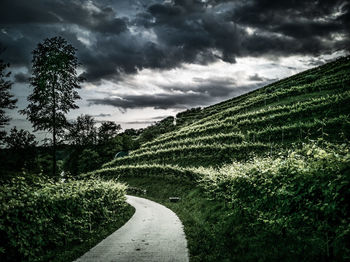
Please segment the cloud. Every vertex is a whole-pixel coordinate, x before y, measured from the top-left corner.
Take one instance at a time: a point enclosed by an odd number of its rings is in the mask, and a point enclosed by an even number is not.
[[[290,1],[254,0],[239,1],[227,0],[174,0],[170,1],[158,0],[140,0],[136,1],[120,0],[74,0],[70,1],[54,0],[2,0],[0,12],[0,46],[6,47],[5,53],[1,54],[3,60],[10,63],[14,73],[14,80],[18,83],[25,83],[27,77],[23,72],[31,73],[32,50],[46,38],[58,35],[63,37],[77,49],[77,54],[88,85],[93,86],[92,90],[82,89],[82,94],[89,98],[88,103],[92,105],[108,105],[116,107],[121,110],[151,108],[177,110],[193,107],[209,105],[253,90],[278,78],[325,62],[326,60],[313,57],[323,54],[330,54],[337,50],[349,50],[350,6],[348,1],[336,0],[300,0]],[[248,64],[250,59],[270,60],[259,67],[252,64],[245,66],[240,61],[245,60]],[[105,119],[112,118],[115,113],[95,116]],[[19,84],[16,96],[21,97],[24,93]],[[286,66],[281,62],[284,58],[294,60]],[[297,62],[300,56],[305,58],[305,62]],[[212,66],[217,64],[221,65],[211,72]],[[270,71],[270,66],[277,69]]]
[[[178,85],[170,86],[163,86],[163,90],[169,90],[169,93],[159,93],[147,95],[148,94],[140,95],[125,95],[121,97],[113,97],[112,95],[104,98],[87,99],[90,105],[107,105],[119,108],[123,111],[130,109],[150,107],[156,109],[184,109],[201,106],[207,106],[222,100],[228,97],[234,97],[258,88],[260,85],[253,84],[242,86],[232,86],[232,82],[226,82],[223,80],[214,80],[208,83],[201,83],[202,79],[196,79],[197,85],[191,86],[192,87]]]
[[[100,113],[100,114],[95,115],[91,115],[89,116],[96,117],[108,117],[113,116],[111,114]]]
[[[242,4],[237,6],[232,10],[230,19],[244,26],[253,29],[254,33],[244,41],[249,44],[247,50],[252,51],[261,55],[269,51],[268,43],[271,43],[270,48],[275,49],[277,53],[288,55],[293,54],[302,54],[317,55],[326,52],[331,52],[339,48],[347,49],[346,45],[349,41],[349,34],[348,30],[349,22],[349,3],[346,1],[336,1],[332,0],[316,1],[309,0],[283,1],[257,0],[253,0],[246,4]],[[341,38],[336,38],[335,33],[342,34]]]
[[[15,74],[14,77],[15,82],[20,83],[28,83],[29,81],[30,75],[20,72],[20,73]]]
[[[154,121],[155,119],[157,121],[162,120],[168,117],[170,117],[170,115],[166,115],[168,116],[157,116],[150,118]]]
[[[141,120],[139,121],[131,121],[123,122],[124,124],[133,125],[140,124],[145,125],[149,125],[154,123],[157,121],[151,120]]]
[[[262,0],[233,1],[227,0],[214,0],[200,1],[196,0],[150,1],[118,1],[102,0],[98,1],[76,0],[68,1],[52,0],[34,1],[16,0],[3,0],[0,12],[0,43],[9,48],[4,55],[11,64],[30,67],[31,52],[42,39],[56,35],[63,36],[78,49],[78,56],[85,69],[84,75],[89,82],[100,83],[102,79],[122,82],[124,75],[136,74],[144,68],[165,70],[179,67],[185,63],[208,64],[220,60],[235,64],[237,57],[254,56],[258,57],[265,56],[317,55],[338,50],[349,50],[349,5],[348,1],[334,0],[315,1],[311,0],[282,1]]]
[[[73,0],[68,3],[64,1],[53,0],[34,0],[30,1],[20,0],[3,0],[0,12],[0,24],[18,25],[25,24],[75,24],[89,30],[104,33],[111,33],[118,34],[126,30],[127,28],[125,19],[118,18],[114,9],[109,6],[106,6],[96,1]],[[12,12],[7,11],[12,10]]]
[[[250,75],[248,78],[249,81],[264,82],[272,82],[278,80],[275,78],[276,79],[272,79],[260,76],[258,73],[253,74],[255,75]],[[294,69],[296,68],[290,67],[287,68],[290,69]]]

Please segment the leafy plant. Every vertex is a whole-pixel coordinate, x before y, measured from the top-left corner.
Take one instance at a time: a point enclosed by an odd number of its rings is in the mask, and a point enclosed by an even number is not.
[[[60,182],[43,182],[48,179],[35,178],[31,180],[24,177],[18,177],[9,184],[0,187],[0,229],[1,239],[0,244],[2,252],[0,261],[47,261],[57,256],[57,250],[67,249],[72,245],[83,242],[102,227],[123,219],[126,210],[125,195],[126,186],[112,181],[93,180]]]

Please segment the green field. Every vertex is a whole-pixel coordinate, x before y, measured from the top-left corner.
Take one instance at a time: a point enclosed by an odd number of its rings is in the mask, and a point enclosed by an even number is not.
[[[133,186],[148,190],[146,196],[170,207],[179,215],[184,224],[192,261],[341,261],[350,259],[349,241],[350,235],[349,207],[350,187],[350,160],[349,149],[350,127],[350,57],[346,57],[281,80],[249,93],[200,110],[195,110],[173,131],[165,133],[142,145],[125,157],[116,159],[104,165],[102,169],[82,175],[88,177],[116,178]],[[168,203],[167,198],[175,195],[181,196],[183,200],[179,204]]]

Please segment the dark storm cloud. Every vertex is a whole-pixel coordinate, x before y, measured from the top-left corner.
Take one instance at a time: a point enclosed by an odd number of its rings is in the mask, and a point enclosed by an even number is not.
[[[117,34],[127,29],[125,20],[116,17],[116,14],[113,8],[109,7],[105,7],[97,2],[93,5],[88,3],[90,1],[78,0],[67,1],[37,0],[26,1],[24,0],[2,0],[0,12],[0,24],[4,25],[31,24],[75,24],[90,30],[105,33],[113,33]]]
[[[30,75],[23,73],[18,73],[14,75],[14,78],[15,82],[20,83],[28,83],[29,81]]]
[[[256,74],[249,76],[249,80],[252,81],[260,81],[258,82],[262,81],[266,81],[266,78],[259,76],[256,72]]]
[[[3,30],[0,24],[0,44],[5,47],[5,51],[0,55],[4,60],[10,62],[12,66],[26,66],[30,71],[32,55],[31,52],[35,49],[38,43],[43,41],[43,39],[57,35],[61,36],[68,40],[73,46],[83,53],[86,52],[86,48],[77,38],[77,34],[64,27],[58,27],[54,25],[35,24],[30,26],[24,25],[17,25],[13,27],[6,26]],[[80,53],[78,51],[78,56]]]
[[[148,124],[153,124],[167,118],[167,117],[171,117],[169,116],[170,115],[166,116],[162,115],[164,116],[159,116],[153,117],[148,120],[140,120],[132,121],[122,122],[126,124],[133,124],[131,125],[139,124],[137,125],[141,124],[145,124],[150,125]]]
[[[79,58],[86,53],[92,53],[79,39],[79,31],[84,30],[91,38],[98,37],[102,38],[110,36],[117,36],[121,33],[127,31],[127,18],[118,18],[116,13],[112,7],[102,5],[100,1],[92,5],[89,1],[79,0],[69,1],[61,1],[57,0],[49,1],[43,1],[35,0],[31,1],[19,0],[6,0],[1,2],[0,15],[0,45],[6,48],[3,56],[4,60],[8,61],[14,66],[25,66],[30,67],[31,53],[38,43],[49,37],[59,35],[67,39],[77,49]],[[103,50],[105,53],[109,50]]]
[[[154,94],[152,95],[133,95],[125,96],[122,98],[115,98],[93,99],[89,99],[90,105],[107,105],[119,108],[123,110],[130,109],[151,107],[157,109],[167,109],[171,108],[184,109],[190,106],[190,107],[200,105],[207,104],[208,100],[212,100],[207,96],[196,94]]]
[[[102,113],[100,114],[95,115],[91,115],[89,116],[96,117],[109,117],[112,115],[110,114],[106,114]]]
[[[339,0],[300,0],[290,1],[256,0],[237,1],[221,0],[175,0],[166,2],[159,0],[122,1],[102,0],[97,1],[77,0],[68,1],[56,0],[2,0],[0,12],[0,43],[8,48],[3,56],[13,65],[30,66],[31,52],[42,39],[56,35],[63,36],[78,49],[78,56],[86,71],[84,75],[89,82],[99,83],[103,79],[121,82],[126,75],[136,73],[144,68],[157,69],[168,69],[178,67],[185,63],[209,64],[219,59],[234,64],[237,57],[252,56],[287,56],[296,54],[311,55],[330,53],[336,50],[348,50],[350,45],[349,36],[349,2]],[[166,100],[161,97],[160,101]]]
[[[120,79],[120,74],[133,74],[144,68],[163,68],[161,69],[172,68],[181,64],[181,62],[185,60],[184,55],[178,48],[166,48],[160,47],[153,43],[142,40],[135,36],[128,34],[122,34],[117,37],[112,36],[108,38],[101,39],[94,44],[94,51],[85,52],[80,55],[82,64],[87,68],[87,72],[84,75],[89,81],[98,82],[101,78],[117,80]]]
[[[141,124],[145,125],[143,124],[147,125],[152,124],[156,122],[155,120],[142,120],[138,121],[132,121],[122,122],[126,124],[137,125],[135,124],[139,125]]]
[[[245,51],[248,53],[251,51],[255,54],[263,55],[267,52],[275,50],[277,54],[282,54],[286,55],[295,54],[306,54],[315,55],[326,52],[331,52],[338,49],[348,49],[349,37],[349,5],[348,1],[340,0],[322,0],[318,1],[308,0],[284,1],[258,0],[253,0],[245,4],[241,4],[235,7],[231,12],[231,16],[230,20],[243,26],[248,26],[256,29],[257,33],[252,36],[245,39],[243,43],[248,45]],[[345,38],[342,40],[335,40],[336,37],[334,33],[344,34]]]
[[[172,4],[154,5],[148,9],[154,21],[152,25],[162,43],[171,46],[181,46],[194,52],[198,52],[204,49],[212,48],[222,52],[221,60],[234,63],[235,57],[250,55],[258,56],[269,55],[289,55],[298,54],[315,55],[340,49],[346,49],[349,42],[348,28],[349,22],[349,4],[344,1],[315,1],[311,0],[283,1],[261,0],[251,1],[211,1],[204,3],[194,0],[176,1]],[[334,33],[344,34],[346,38],[337,41]],[[254,33],[247,33],[248,26],[254,29]],[[145,24],[148,28],[150,24],[145,17]]]
[[[167,116],[157,116],[150,118],[153,120],[158,121],[166,118],[170,116],[169,115]]]
[[[232,81],[221,79],[212,80],[196,79],[196,84],[190,87],[178,85],[174,86],[161,86],[165,90],[170,90],[170,93],[163,93],[148,95],[126,95],[122,97],[117,97],[113,98],[112,95],[101,99],[88,99],[90,105],[107,105],[119,108],[123,111],[129,109],[150,107],[157,109],[170,109],[168,108],[184,109],[194,107],[210,105],[228,97],[234,97],[253,90],[267,83],[259,83],[259,85],[254,84],[242,86],[235,86]]]

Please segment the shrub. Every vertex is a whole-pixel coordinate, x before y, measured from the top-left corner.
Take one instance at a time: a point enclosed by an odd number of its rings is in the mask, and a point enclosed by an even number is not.
[[[350,236],[350,154],[347,145],[320,147],[313,145],[305,145],[301,150],[291,151],[285,156],[274,158],[257,158],[247,163],[237,163],[224,167],[218,171],[212,170],[209,175],[203,177],[201,183],[213,197],[225,200],[233,211],[224,223],[230,225],[227,230],[232,255],[242,261],[342,261],[350,258],[349,242]]]
[[[81,242],[94,232],[105,225],[120,220],[126,208],[125,197],[126,186],[110,181],[95,180],[60,182],[48,182],[36,181],[29,183],[23,176],[15,179],[9,184],[0,187],[0,232],[1,236],[0,245],[1,254],[0,261],[39,261],[48,260],[56,254],[55,250],[64,248]]]

